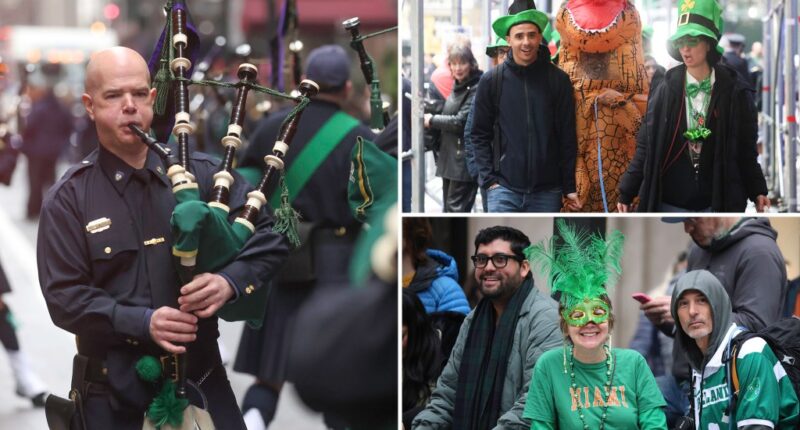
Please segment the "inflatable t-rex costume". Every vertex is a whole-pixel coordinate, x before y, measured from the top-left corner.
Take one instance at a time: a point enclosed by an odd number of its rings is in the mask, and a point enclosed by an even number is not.
[[[556,16],[556,28],[561,35],[560,67],[570,75],[575,91],[578,150],[576,166],[576,185],[583,212],[604,212],[603,189],[609,211],[615,211],[618,198],[617,185],[635,152],[635,138],[645,110],[649,84],[644,67],[640,17],[633,4],[626,0],[568,0],[563,3]],[[602,182],[598,170],[598,151],[602,164]]]

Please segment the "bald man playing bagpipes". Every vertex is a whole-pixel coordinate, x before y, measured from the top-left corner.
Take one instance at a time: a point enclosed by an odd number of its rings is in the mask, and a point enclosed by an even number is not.
[[[255,210],[252,234],[234,259],[211,273],[195,273],[191,282],[181,282],[175,257],[170,219],[176,206],[176,180],[164,157],[149,149],[132,128],[150,130],[156,90],[150,88],[150,75],[143,57],[128,48],[117,47],[97,52],[87,65],[85,94],[82,99],[88,115],[95,122],[100,146],[79,164],[71,168],[46,196],[40,222],[37,251],[40,283],[51,317],[58,326],[76,335],[78,353],[75,357],[70,400],[54,397],[47,409],[48,421],[60,419],[86,429],[141,429],[146,410],[153,424],[180,427],[181,420],[172,411],[182,414],[188,402],[207,412],[217,429],[245,429],[244,423],[219,356],[216,312],[225,305],[244,299],[275,273],[287,257],[288,241],[273,229],[274,220],[270,209]],[[218,162],[202,154],[190,154],[187,167],[203,202],[213,187]],[[246,181],[232,171],[233,181],[228,187],[230,215],[239,214],[248,201]],[[185,397],[176,397],[173,383],[180,385]],[[178,363],[181,356],[187,357],[182,368]]]

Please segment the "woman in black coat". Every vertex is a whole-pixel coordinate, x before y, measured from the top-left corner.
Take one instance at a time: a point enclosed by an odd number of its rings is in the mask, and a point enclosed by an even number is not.
[[[757,137],[757,119],[753,98],[753,90],[727,65],[719,64],[720,56],[716,49],[716,40],[705,36],[688,35],[675,40],[670,47],[670,54],[684,63],[666,72],[663,83],[651,93],[645,118],[639,131],[635,156],[619,185],[620,200],[618,206],[620,212],[632,211],[634,198],[639,196],[638,212],[744,212],[749,198],[756,204],[756,208],[760,213],[769,207],[765,178],[757,161],[756,141]],[[696,81],[699,86],[706,80],[711,89],[707,99],[705,113],[688,103],[687,88]],[[686,116],[698,118],[698,112],[703,115],[702,121],[693,120],[690,128]]]
[[[474,203],[477,190],[477,180],[471,177],[467,169],[464,146],[464,127],[475,95],[476,89],[482,73],[472,52],[469,39],[459,39],[448,47],[448,62],[455,82],[453,90],[446,100],[441,114],[424,114],[424,127],[441,130],[441,139],[436,174],[443,179],[443,198],[444,212],[470,212]]]

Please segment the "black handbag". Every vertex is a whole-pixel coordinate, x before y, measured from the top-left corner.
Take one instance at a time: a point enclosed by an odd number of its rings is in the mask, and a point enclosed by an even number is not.
[[[15,136],[3,130],[0,130],[0,183],[7,185],[9,184],[17,163],[18,151],[12,144],[12,138]]]

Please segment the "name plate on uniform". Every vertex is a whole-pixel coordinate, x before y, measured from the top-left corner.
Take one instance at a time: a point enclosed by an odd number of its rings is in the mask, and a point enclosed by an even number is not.
[[[104,217],[92,221],[87,224],[85,228],[87,232],[92,234],[101,232],[105,230],[109,229],[112,223],[110,219],[106,217]]]
[[[144,241],[144,245],[147,246],[153,246],[165,242],[165,238],[164,237],[160,237],[158,238],[154,238]]]

